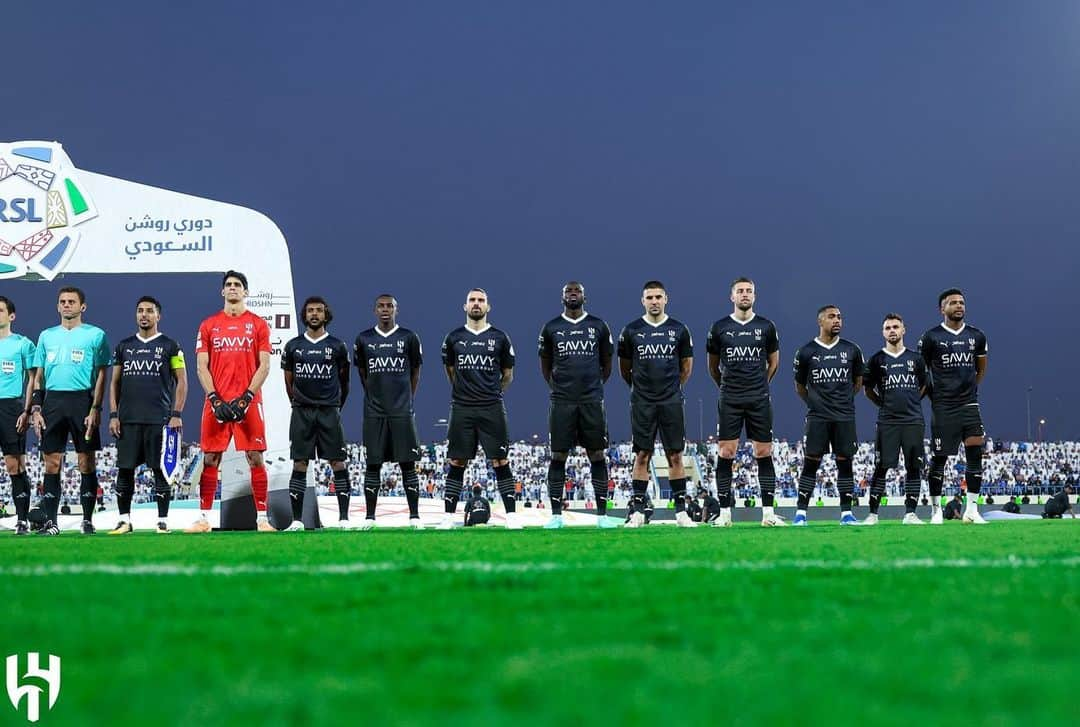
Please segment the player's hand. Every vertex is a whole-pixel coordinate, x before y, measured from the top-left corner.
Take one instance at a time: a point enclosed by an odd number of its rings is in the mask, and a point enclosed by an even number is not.
[[[234,416],[234,420],[238,422],[243,420],[254,398],[254,394],[248,389],[244,394],[231,400],[228,405],[233,410]]]
[[[40,409],[39,408],[32,411],[31,416],[31,421],[33,428],[34,426],[36,436],[40,439],[46,424]]]
[[[97,409],[92,409],[84,419],[84,424],[88,438],[93,430],[98,428],[100,421],[100,413]]]
[[[182,429],[183,424],[181,418],[175,416],[168,419],[167,427],[171,429]]]
[[[111,417],[109,421],[109,429],[110,435],[118,439],[121,435],[121,428],[120,421],[118,417]]]
[[[25,433],[29,425],[29,414],[25,411],[18,416],[16,423],[16,429],[17,433],[21,434]]]
[[[236,421],[234,412],[231,406],[227,403],[215,392],[208,393],[208,399],[216,419],[220,423],[224,423]]]

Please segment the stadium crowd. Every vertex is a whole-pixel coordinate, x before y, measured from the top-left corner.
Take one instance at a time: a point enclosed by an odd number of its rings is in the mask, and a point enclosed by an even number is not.
[[[1054,494],[1067,484],[1076,486],[1080,477],[1080,441],[1040,443],[1008,442],[989,443],[984,465],[983,496],[1045,496]],[[540,507],[547,499],[547,472],[551,453],[545,444],[518,442],[510,446],[510,463],[518,478],[518,500]],[[446,442],[427,444],[417,465],[423,497],[442,498],[448,464]],[[802,442],[774,441],[778,497],[795,497],[803,453]],[[629,441],[612,445],[608,450],[610,469],[609,491],[613,491],[615,506],[624,506],[631,494],[632,449]],[[752,448],[746,443],[737,450],[732,487],[739,503],[759,498]],[[588,459],[580,450],[567,460],[567,499],[581,501],[589,508],[593,500]],[[688,443],[687,454],[693,458],[701,478],[694,481],[694,492],[702,487],[715,494],[714,466],[718,455],[716,443]],[[101,502],[115,503],[116,447],[109,443],[96,455]],[[853,462],[858,496],[866,492],[874,469],[875,454],[873,443],[861,443]],[[496,479],[486,460],[478,457],[470,462],[465,475],[467,484],[480,484],[489,498],[497,497]],[[183,477],[174,494],[175,500],[197,496],[190,483],[201,455],[198,445],[185,446]],[[78,504],[80,476],[72,456],[62,468],[62,503],[72,505]],[[365,464],[364,450],[358,443],[347,445],[348,467],[353,494],[360,494]],[[818,473],[816,496],[836,497],[836,463],[827,456]],[[965,465],[963,457],[951,457],[946,470],[945,495],[952,495],[963,490]],[[401,474],[396,464],[385,464],[382,470],[382,495],[404,496]],[[153,502],[153,476],[144,466],[136,472],[135,503]],[[27,457],[27,473],[37,491],[43,479],[43,464],[36,447],[31,447]],[[333,492],[333,477],[327,462],[315,462],[319,494],[326,495]],[[887,497],[903,497],[903,469],[889,472]],[[5,471],[0,474],[0,502],[11,503],[10,479]]]

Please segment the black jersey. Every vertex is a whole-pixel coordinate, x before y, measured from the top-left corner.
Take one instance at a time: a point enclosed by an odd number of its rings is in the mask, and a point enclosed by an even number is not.
[[[988,350],[986,337],[981,330],[965,324],[957,331],[950,330],[943,323],[927,331],[919,341],[919,350],[929,371],[931,386],[930,396],[933,406],[963,406],[977,403],[977,372],[975,358],[987,356]]]
[[[692,356],[692,339],[689,329],[682,323],[668,316],[661,323],[653,324],[642,317],[628,323],[621,333],[618,348],[618,357],[631,360],[632,374],[632,398],[653,403],[665,403],[683,400],[683,394],[680,382],[681,361]]]
[[[755,315],[745,322],[738,321],[732,314],[715,322],[708,333],[707,352],[720,357],[721,371],[720,395],[725,402],[746,404],[769,396],[767,373],[769,355],[779,350],[778,335],[774,324],[768,319]]]
[[[897,354],[893,354],[884,349],[880,350],[873,355],[867,364],[863,385],[876,392],[882,402],[878,412],[878,422],[901,424],[924,424],[920,393],[927,382],[926,364],[917,353],[906,348]]]
[[[370,328],[358,334],[354,346],[354,358],[357,369],[366,375],[365,398],[365,416],[405,416],[413,414],[412,375],[422,365],[422,346],[416,334],[408,329],[396,326],[386,334],[375,327]]]
[[[603,401],[603,391],[602,368],[603,362],[611,360],[614,346],[609,328],[603,320],[588,313],[576,321],[561,315],[548,322],[539,334],[538,349],[540,357],[550,359],[552,364],[551,383],[551,399],[555,401],[577,403]]]
[[[863,375],[864,363],[861,351],[857,345],[845,339],[839,338],[830,346],[825,345],[815,338],[797,350],[794,361],[794,375],[796,382],[806,387],[808,410],[807,419],[821,421],[849,421],[855,419],[854,391],[853,387],[855,379]]]
[[[176,341],[160,333],[155,336],[145,340],[136,335],[122,340],[114,350],[114,364],[120,368],[119,416],[121,423],[163,425],[173,409],[176,384],[174,370],[186,367],[183,353]]]
[[[488,405],[502,400],[502,369],[514,368],[515,354],[510,338],[499,329],[489,325],[480,331],[473,331],[463,325],[447,334],[442,345],[442,355],[444,366],[453,367],[455,373],[452,391],[452,401],[457,404],[468,406]]]
[[[341,406],[340,372],[342,368],[347,370],[349,363],[347,348],[344,342],[326,333],[318,339],[312,339],[305,333],[290,340],[284,348],[281,359],[281,369],[293,372],[292,395],[294,404],[306,406]]]

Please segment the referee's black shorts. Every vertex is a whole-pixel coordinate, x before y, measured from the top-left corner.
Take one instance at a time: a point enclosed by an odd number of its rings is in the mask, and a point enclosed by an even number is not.
[[[581,446],[588,452],[602,451],[608,447],[608,434],[605,409],[603,402],[590,402],[574,403],[551,401],[549,409],[549,427],[550,447],[553,452],[568,452],[577,446]]]
[[[345,441],[340,412],[338,406],[313,406],[295,405],[292,410],[290,425],[290,456],[293,461],[306,461],[319,458],[334,462],[345,461]]]
[[[101,449],[100,427],[96,427],[88,433],[84,422],[90,412],[93,402],[92,392],[88,390],[76,391],[54,391],[46,390],[41,412],[45,422],[45,426],[41,439],[41,451],[46,454],[63,453],[70,437],[76,452],[81,453],[95,452]]]
[[[17,429],[17,420],[24,412],[24,400],[20,398],[5,398],[0,400],[0,450],[6,456],[19,456],[26,453],[26,434],[24,430],[21,434]]]
[[[924,447],[923,440],[925,427],[923,423],[911,424],[879,422],[877,426],[876,441],[878,464],[886,470],[894,469],[899,466],[899,454],[903,454],[906,469],[910,471],[921,471],[924,461]]]
[[[117,469],[135,469],[143,463],[156,470],[160,468],[160,462],[163,439],[163,424],[129,423],[121,422],[121,433],[117,441]]]
[[[448,459],[470,461],[476,456],[478,442],[488,459],[503,460],[508,458],[509,450],[508,420],[503,402],[497,402],[480,406],[467,406],[452,402],[448,426]]]

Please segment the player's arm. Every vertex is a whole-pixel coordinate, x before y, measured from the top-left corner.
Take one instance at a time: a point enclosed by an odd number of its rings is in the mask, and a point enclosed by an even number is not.
[[[612,372],[612,360],[614,351],[614,347],[610,330],[605,322],[601,333],[600,358],[602,382],[606,384]]]
[[[857,394],[862,387],[864,377],[865,361],[860,348],[856,345],[851,368],[852,375],[853,393]]]
[[[538,355],[542,377],[550,389],[552,385],[553,358],[550,341],[548,336],[547,325],[541,331],[538,340]]]
[[[448,334],[444,339],[441,348],[441,352],[445,371],[452,389],[454,387],[456,374],[455,369],[456,356],[453,350],[453,345]]]
[[[983,355],[975,357],[976,377],[976,385],[981,385],[987,369],[988,356],[984,353]]]
[[[626,383],[626,384],[632,388],[632,361],[628,358],[620,356],[619,360],[620,368],[620,374],[622,378]]]
[[[358,337],[354,345],[354,364],[357,369],[361,384],[366,393],[367,390],[367,381],[368,373],[366,355],[363,345],[359,337]]]
[[[122,366],[118,361],[113,367],[109,390],[109,406],[110,410],[109,427],[110,434],[114,437],[119,437],[121,433],[121,427],[119,419],[119,401],[121,393],[121,382]]]
[[[882,400],[876,389],[876,387],[872,381],[866,381],[863,389],[866,396],[873,404],[879,407],[883,404]]]
[[[807,401],[808,393],[807,387],[808,369],[803,355],[802,348],[796,352],[794,363],[794,378],[796,391],[799,397],[805,402]]]
[[[691,375],[693,367],[693,356],[688,356],[680,359],[680,386],[684,387]]]
[[[624,328],[619,339],[617,352],[619,359],[620,374],[627,385],[633,388],[632,381],[632,359],[633,343],[631,339],[631,335],[626,328]]]
[[[449,383],[453,386],[455,382],[455,367],[452,365],[445,365],[444,367]]]
[[[182,419],[180,415],[186,403],[186,399],[188,392],[188,381],[186,371],[186,367],[183,365],[176,365],[178,360],[182,364],[183,360],[182,356],[178,355],[173,361],[173,374],[176,382],[176,386],[174,394],[173,410],[170,414],[170,418],[168,422],[168,426],[175,429],[182,427]]]
[[[255,372],[247,389],[253,394],[258,393],[268,376],[270,368],[270,362],[271,354],[266,351],[259,351],[259,365]]]
[[[100,423],[100,418],[105,390],[106,366],[97,366],[94,371],[94,384],[92,388],[92,403],[91,408],[84,421],[84,423],[88,431],[97,428]]]
[[[341,350],[341,359],[339,360],[338,375],[340,390],[340,408],[344,407],[350,391],[350,367],[346,349],[342,345]]]
[[[771,382],[771,381],[777,372],[779,367],[779,350],[775,350],[768,354],[766,376],[767,374],[767,382]]]
[[[542,352],[539,357],[541,373],[544,380],[551,389],[552,384],[552,375],[553,365],[552,358]]]
[[[708,373],[718,387],[722,387],[722,380],[721,359],[720,354],[709,352],[707,358]]]
[[[39,439],[45,426],[45,421],[42,414],[42,406],[44,394],[44,367],[39,367],[34,369],[31,378],[32,382],[31,387],[31,424],[34,428]]]
[[[292,370],[285,369],[283,372],[284,383],[288,401],[291,403],[293,400],[293,386],[294,374]]]
[[[20,434],[25,432],[28,428],[30,424],[30,415],[33,405],[33,396],[35,381],[35,375],[36,369],[32,368],[28,368],[26,379],[27,380],[24,398],[24,406],[22,411],[16,421],[16,429]]]
[[[505,392],[513,381],[513,367],[503,368],[500,370],[502,371],[500,386],[501,384],[501,390]]]

